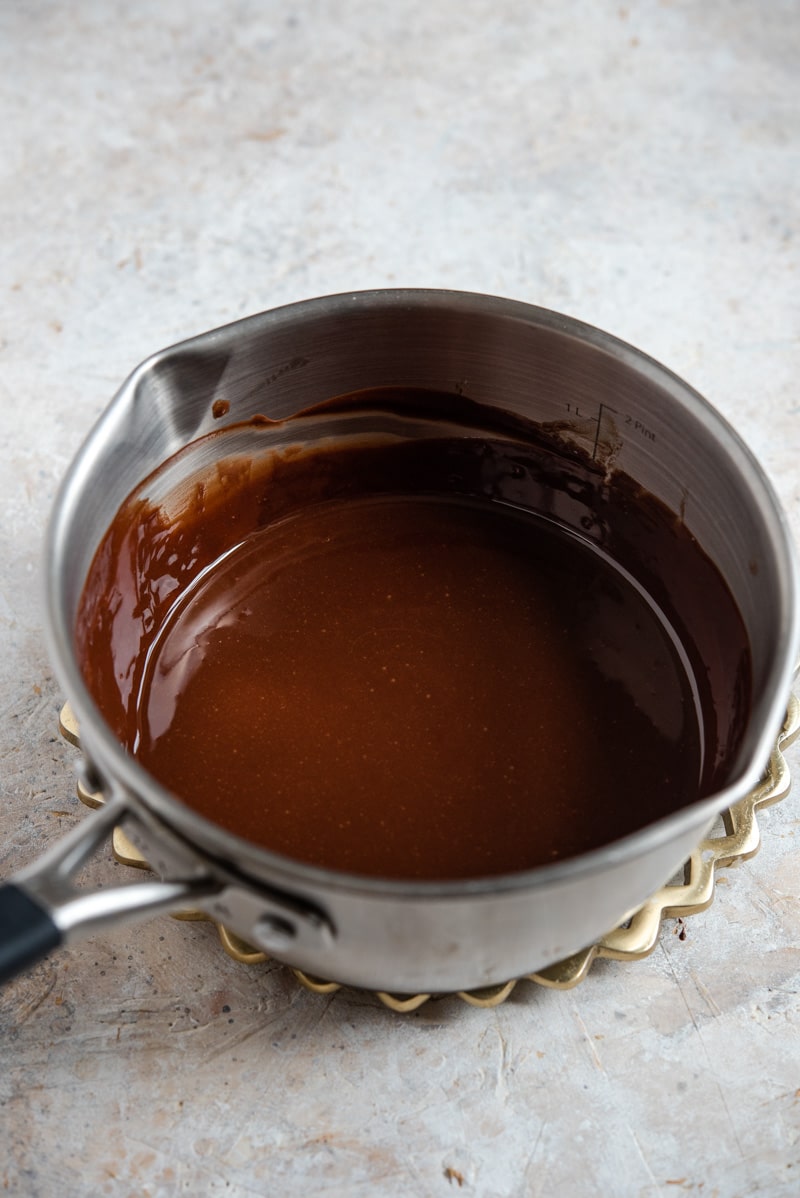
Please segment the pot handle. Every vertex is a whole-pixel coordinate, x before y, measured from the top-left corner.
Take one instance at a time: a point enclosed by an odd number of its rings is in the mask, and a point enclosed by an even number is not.
[[[109,890],[77,891],[71,883],[72,876],[93,853],[112,830],[130,811],[123,797],[113,794],[108,800],[32,864],[0,888],[0,984],[13,978],[63,943],[86,937],[102,927],[138,921],[158,912],[172,910],[219,892],[221,884],[202,872],[199,862],[188,868],[189,878],[175,880],[135,882]]]
[[[5,982],[39,960],[62,942],[63,934],[49,913],[17,885],[10,883],[0,887],[0,983]]]

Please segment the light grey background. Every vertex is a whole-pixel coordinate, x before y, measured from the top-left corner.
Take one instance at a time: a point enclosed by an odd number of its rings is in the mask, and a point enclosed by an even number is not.
[[[796,535],[800,534],[800,254],[800,10],[794,0],[643,0],[639,3],[451,0],[282,4],[251,1],[7,2],[0,6],[0,501],[0,874],[13,872],[84,815],[73,797],[72,753],[56,736],[61,693],[43,650],[39,583],[41,534],[61,475],[88,429],[127,372],[153,349],[252,312],[313,295],[375,286],[432,285],[497,293],[565,311],[626,338],[684,375],[738,426],[771,475]],[[765,815],[762,853],[724,879],[712,909],[688,922],[685,942],[668,922],[654,956],[637,964],[598,964],[577,991],[556,994],[521,984],[510,1003],[490,1013],[439,1000],[412,1017],[391,1016],[368,995],[309,996],[280,966],[241,967],[221,954],[212,928],[160,919],[139,930],[119,930],[55,956],[0,994],[0,1189],[19,1195],[487,1195],[794,1195],[800,1183],[800,854],[796,800]],[[105,853],[87,873],[108,886],[125,874]]]

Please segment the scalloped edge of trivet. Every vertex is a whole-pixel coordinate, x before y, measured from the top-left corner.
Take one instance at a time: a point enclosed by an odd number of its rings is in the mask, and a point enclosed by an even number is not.
[[[495,986],[458,992],[456,996],[471,1006],[487,1009],[503,1004],[523,979],[551,989],[572,989],[586,978],[594,961],[601,957],[625,962],[640,960],[652,954],[658,942],[662,923],[667,917],[684,918],[705,911],[713,901],[717,870],[754,856],[760,846],[760,832],[756,812],[785,798],[791,787],[790,771],[782,752],[800,735],[800,701],[791,694],[784,723],[762,779],[753,790],[721,814],[726,832],[703,839],[684,865],[682,882],[666,884],[639,908],[630,919],[583,950],[540,971]],[[203,912],[185,911],[176,913],[173,918],[214,923],[224,951],[237,962],[249,965],[263,963],[270,958]],[[113,833],[112,850],[117,860],[130,867],[149,869],[148,863],[118,827]],[[432,998],[432,994],[398,995],[377,991],[375,996],[390,1010],[400,1013],[412,1013]],[[292,972],[304,989],[316,994],[332,994],[349,986],[315,977],[293,967]],[[79,727],[70,705],[65,703],[59,717],[59,731],[69,743],[80,749]],[[97,807],[105,800],[102,794],[89,791],[79,781],[77,795],[86,806]]]

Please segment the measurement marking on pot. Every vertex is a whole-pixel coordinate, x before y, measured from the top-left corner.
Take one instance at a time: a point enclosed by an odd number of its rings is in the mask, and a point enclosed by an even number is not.
[[[582,410],[578,404],[570,402],[565,404],[566,411],[571,415],[578,418],[596,422],[596,429],[592,452],[592,460],[596,459],[600,439],[603,417],[606,412],[622,417],[624,427],[642,438],[651,442],[656,442],[656,433],[641,421],[626,413],[622,413],[605,403],[600,403],[597,414],[592,416]]]
[[[637,433],[646,439],[655,442],[656,438],[655,433],[640,421],[627,414],[625,416],[625,426],[631,428],[633,432]]]

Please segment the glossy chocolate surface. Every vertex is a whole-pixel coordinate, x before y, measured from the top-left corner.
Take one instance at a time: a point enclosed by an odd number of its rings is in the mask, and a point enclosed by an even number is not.
[[[267,423],[261,453],[225,460],[193,484],[180,515],[137,495],[118,514],[98,552],[84,591],[77,628],[84,672],[101,710],[127,748],[174,793],[210,819],[258,844],[304,861],[356,873],[410,879],[479,877],[523,870],[605,844],[718,788],[748,712],[749,658],[743,627],[724,582],[678,519],[623,475],[610,479],[552,437],[510,426],[408,440],[350,439],[270,451]],[[406,408],[430,406],[430,398],[408,394]],[[457,400],[443,397],[449,418]]]

